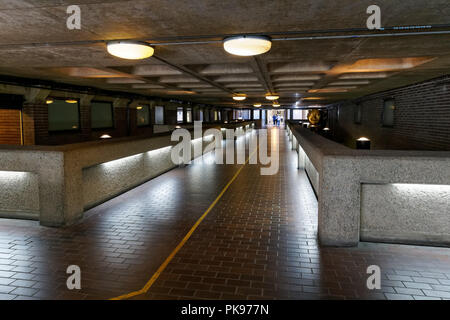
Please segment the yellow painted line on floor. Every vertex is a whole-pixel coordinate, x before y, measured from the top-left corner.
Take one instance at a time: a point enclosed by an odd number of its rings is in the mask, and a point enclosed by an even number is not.
[[[137,291],[132,292],[116,297],[109,299],[112,300],[120,300],[130,298],[147,292],[165,269],[178,252],[184,245],[195,231],[200,224],[209,213],[214,207],[224,194],[237,177],[248,162],[250,158],[254,155],[257,150],[255,150],[247,159],[246,161],[239,169],[219,194],[214,201],[197,221],[177,246],[170,254],[160,266],[143,288]]]

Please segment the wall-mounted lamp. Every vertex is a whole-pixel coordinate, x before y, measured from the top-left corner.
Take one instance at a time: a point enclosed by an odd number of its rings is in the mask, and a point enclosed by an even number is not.
[[[371,140],[365,137],[361,137],[356,140],[356,149],[361,149],[370,150],[371,144]]]

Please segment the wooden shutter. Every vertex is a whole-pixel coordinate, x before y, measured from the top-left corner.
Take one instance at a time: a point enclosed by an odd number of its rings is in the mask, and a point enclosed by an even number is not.
[[[21,111],[13,109],[0,109],[0,144],[17,145],[22,145],[22,138],[21,115]]]

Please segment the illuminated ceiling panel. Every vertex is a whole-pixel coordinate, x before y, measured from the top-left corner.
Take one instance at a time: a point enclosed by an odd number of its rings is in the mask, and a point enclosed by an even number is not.
[[[362,59],[349,66],[342,67],[338,66],[339,72],[341,68],[347,72],[375,72],[390,71],[408,69],[416,67],[423,64],[431,61],[435,59],[431,57],[414,57],[410,58],[403,58],[381,59]]]

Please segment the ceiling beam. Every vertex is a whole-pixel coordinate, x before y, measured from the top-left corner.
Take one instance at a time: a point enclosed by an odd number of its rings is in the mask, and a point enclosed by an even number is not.
[[[259,56],[254,56],[251,62],[251,65],[258,77],[268,93],[275,93],[273,85],[269,75],[268,70],[266,65]]]
[[[213,86],[224,91],[229,93],[234,94],[234,91],[230,89],[225,87],[214,81],[209,79],[206,77],[182,65],[177,64],[170,62],[167,60],[158,56],[154,55],[152,57],[161,62],[169,66],[186,74],[196,78],[197,79]]]
[[[409,36],[440,35],[446,35],[450,34],[450,24],[434,24],[434,25],[391,27],[385,27],[380,30],[369,30],[366,28],[325,29],[321,30],[309,30],[270,32],[223,34],[183,36],[145,38],[128,38],[87,40],[69,41],[47,42],[15,43],[1,44],[0,49],[29,48],[56,46],[78,46],[98,44],[105,44],[110,41],[145,41],[154,46],[183,45],[192,44],[208,44],[221,43],[224,38],[235,36],[249,35],[259,36],[263,35],[272,37],[272,41],[290,41],[313,40],[345,39],[362,38]]]

